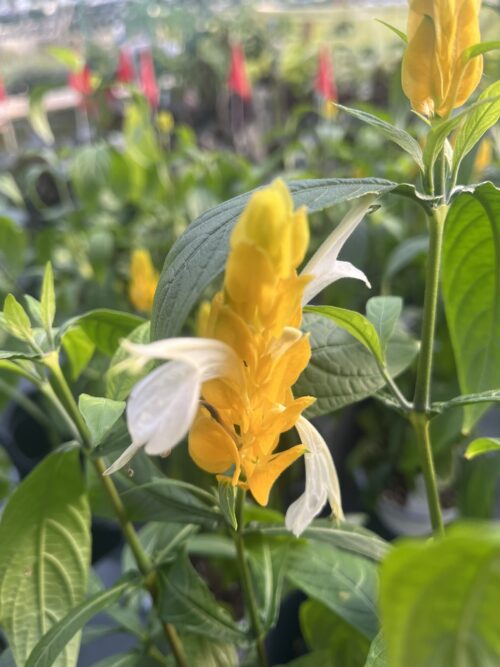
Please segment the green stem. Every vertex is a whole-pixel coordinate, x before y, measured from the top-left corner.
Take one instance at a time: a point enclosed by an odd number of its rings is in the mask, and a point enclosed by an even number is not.
[[[248,563],[245,550],[243,531],[244,525],[244,516],[245,490],[238,489],[236,513],[238,524],[237,530],[233,532],[233,538],[235,543],[242,585],[246,606],[248,610],[251,625],[254,636],[259,664],[260,667],[267,667],[268,663],[265,649],[264,638],[261,626]]]
[[[386,382],[388,388],[392,393],[395,398],[398,402],[404,412],[408,412],[411,410],[412,406],[409,401],[405,398],[398,386],[390,374],[389,370],[384,366],[380,366],[381,372]]]
[[[444,535],[444,527],[434,465],[432,449],[429,430],[430,424],[426,415],[413,413],[411,420],[416,434],[419,451],[421,467],[425,482],[427,499],[432,528],[436,536]]]
[[[118,491],[111,477],[104,475],[106,465],[103,459],[90,457],[97,474],[109,499],[121,528],[124,537],[131,550],[139,570],[144,577],[145,584],[155,603],[157,599],[156,579],[151,561],[141,544],[137,533],[133,525],[129,520],[124,506]],[[58,391],[53,393],[59,408],[66,412],[68,421],[72,424],[78,435],[87,454],[92,452],[92,444],[89,432],[70,389],[60,367],[56,354],[45,361],[51,371],[51,376]],[[178,667],[188,667],[181,641],[174,627],[167,623],[163,623],[163,630]]]
[[[416,434],[422,471],[424,478],[431,521],[435,536],[443,533],[443,523],[429,430],[429,412],[435,331],[437,305],[438,301],[441,257],[444,226],[448,208],[444,205],[434,209],[433,214],[429,221],[429,250],[428,254],[421,341],[421,346],[418,363],[413,408],[410,419]]]
[[[429,408],[430,390],[437,305],[439,290],[439,281],[444,224],[448,207],[443,205],[434,209],[433,214],[429,221],[429,249],[427,261],[426,284],[425,291],[421,341],[421,345],[417,369],[417,375],[414,399],[414,407],[416,412],[427,412]]]

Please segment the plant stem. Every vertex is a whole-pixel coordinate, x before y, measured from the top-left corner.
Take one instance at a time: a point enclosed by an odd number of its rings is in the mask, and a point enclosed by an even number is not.
[[[246,492],[242,489],[238,489],[236,513],[238,524],[237,530],[233,532],[241,578],[242,585],[246,606],[247,607],[254,636],[259,663],[260,667],[267,667],[268,663],[266,654],[263,634],[260,623],[257,606],[254,594],[249,567],[245,551],[243,531],[244,523],[243,515]]]
[[[422,414],[413,413],[411,419],[416,435],[419,449],[420,461],[425,482],[427,499],[432,528],[436,537],[444,534],[444,527],[440,502],[436,479],[429,429],[430,424],[426,415]]]
[[[102,458],[89,457],[93,464],[97,474],[109,499],[121,528],[124,537],[131,550],[139,570],[144,577],[145,584],[155,603],[157,599],[156,580],[151,560],[141,545],[138,535],[133,525],[129,520],[125,508],[112,478],[103,474],[106,468],[106,464]],[[70,389],[60,367],[58,359],[55,355],[46,362],[51,371],[51,375],[58,392],[52,392],[60,411],[66,411],[67,421],[72,424],[78,435],[87,454],[92,452],[92,444],[89,432]],[[174,627],[167,623],[163,623],[163,630],[178,667],[188,667],[181,641]],[[50,392],[46,395],[51,396]]]
[[[426,281],[421,341],[421,346],[418,364],[414,400],[414,408],[416,412],[426,413],[429,408],[430,390],[437,304],[439,289],[439,282],[442,244],[444,227],[448,207],[444,205],[434,209],[433,214],[429,221],[429,249],[427,263]]]
[[[429,430],[429,412],[436,316],[439,288],[439,282],[442,246],[444,226],[448,208],[445,204],[432,210],[434,214],[429,219],[429,249],[428,253],[420,354],[418,362],[413,408],[410,419],[416,434],[419,449],[420,461],[425,482],[428,503],[432,526],[435,535],[441,535],[443,531],[443,523]]]

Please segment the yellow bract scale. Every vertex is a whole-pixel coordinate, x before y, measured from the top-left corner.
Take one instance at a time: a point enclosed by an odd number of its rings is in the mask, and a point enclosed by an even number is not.
[[[266,505],[272,485],[279,475],[306,451],[301,444],[276,453],[281,434],[293,427],[302,412],[315,400],[311,397],[294,398],[291,388],[308,363],[311,353],[309,339],[298,329],[302,316],[302,296],[309,277],[299,277],[296,270],[307,250],[309,231],[305,209],[293,210],[293,202],[286,186],[282,181],[275,181],[272,185],[255,193],[236,224],[231,237],[223,289],[215,295],[211,303],[202,305],[198,319],[199,334],[222,341],[232,348],[241,362],[242,386],[231,385],[222,378],[203,384],[202,397],[209,409],[201,407],[189,436],[189,451],[194,461],[208,473],[229,473],[231,482],[249,488],[257,502]]]

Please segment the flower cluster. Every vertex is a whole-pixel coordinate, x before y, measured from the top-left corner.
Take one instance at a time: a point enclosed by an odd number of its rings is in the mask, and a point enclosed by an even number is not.
[[[342,277],[353,277],[367,281],[363,273],[349,263],[337,261],[339,250],[367,212],[374,199],[372,195],[362,197],[316,253],[300,274],[296,272],[306,253],[309,237],[306,209],[294,210],[292,200],[284,182],[277,181],[253,195],[232,233],[223,286],[210,303],[203,304],[199,316],[199,337],[166,339],[146,345],[124,344],[141,363],[153,358],[170,360],[138,383],[131,394],[127,409],[127,422],[134,442],[108,470],[108,474],[124,466],[143,445],[148,454],[158,455],[170,450],[189,432],[189,454],[199,467],[227,482],[248,488],[257,502],[266,505],[273,484],[281,473],[301,456],[305,455],[306,491],[288,510],[286,520],[288,527],[299,535],[321,510],[327,499],[335,515],[342,517],[338,480],[328,447],[314,426],[301,415],[314,400],[313,396],[294,397],[292,387],[308,363],[311,353],[309,339],[300,329],[303,305],[327,285]],[[279,452],[280,435],[295,426],[302,441],[298,444]]]

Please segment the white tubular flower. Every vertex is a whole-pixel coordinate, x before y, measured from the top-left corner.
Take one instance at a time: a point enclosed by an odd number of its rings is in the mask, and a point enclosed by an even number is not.
[[[326,287],[341,278],[355,278],[364,281],[367,286],[371,286],[365,274],[348,262],[338,261],[337,258],[344,244],[360,223],[378,196],[369,194],[359,198],[343,219],[318,249],[301,272],[301,275],[312,275],[313,279],[305,287],[302,304],[305,305],[321,291]]]
[[[230,347],[215,339],[195,338],[171,338],[139,346],[126,341],[122,344],[136,359],[142,365],[152,359],[172,360],[156,369],[136,384],[129,398],[127,406],[127,425],[133,442],[114,463],[104,472],[109,476],[127,464],[141,447],[145,447],[146,452],[151,455],[160,455],[170,450],[186,436],[196,415],[202,383],[220,377],[239,381],[241,369],[234,351]]]
[[[305,463],[305,491],[299,498],[290,505],[286,513],[285,524],[298,538],[314,519],[321,511],[328,500],[333,514],[340,519],[344,519],[341,503],[341,496],[338,476],[329,449],[321,435],[307,419],[300,417],[295,426],[301,438],[302,444],[306,446],[308,450],[304,455]]]

